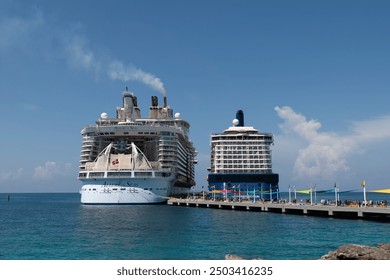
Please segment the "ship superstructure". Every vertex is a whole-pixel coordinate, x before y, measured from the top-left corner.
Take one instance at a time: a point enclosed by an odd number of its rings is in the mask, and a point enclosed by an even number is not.
[[[190,126],[188,122],[182,119],[179,113],[173,115],[173,111],[167,104],[167,100],[164,95],[164,106],[159,106],[157,97],[153,95],[148,117],[142,117],[137,102],[137,97],[126,89],[123,93],[123,106],[116,108],[116,118],[109,118],[106,113],[102,113],[96,124],[83,128],[81,132],[83,139],[81,150],[79,174],[78,178],[82,181],[83,185],[80,191],[81,195],[81,202],[85,204],[122,204],[145,203],[158,203],[166,201],[168,196],[185,192],[195,185],[194,176],[194,168],[196,152],[189,138],[189,132]]]
[[[236,115],[236,119],[233,120],[233,125],[227,129],[222,133],[216,133],[211,135],[211,166],[209,169],[208,179],[209,189],[214,197],[235,198],[243,199],[272,200],[277,198],[279,190],[278,183],[280,176],[272,171],[272,165],[271,146],[273,143],[273,135],[270,133],[261,133],[253,127],[244,125],[244,114],[242,110],[239,110]]]

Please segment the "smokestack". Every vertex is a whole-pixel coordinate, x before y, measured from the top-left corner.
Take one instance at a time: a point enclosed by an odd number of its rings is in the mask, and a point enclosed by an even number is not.
[[[242,110],[238,110],[236,114],[236,118],[239,122],[237,126],[242,127],[244,126],[244,114]]]
[[[157,96],[152,96],[151,99],[152,102],[151,105],[149,112],[149,117],[152,119],[157,119],[158,117],[158,100]]]
[[[153,107],[157,107],[158,105],[158,100],[157,96],[152,96],[151,98],[152,102],[151,106]]]
[[[122,116],[126,122],[133,122],[134,120],[133,112],[134,108],[134,103],[133,105],[134,100],[133,97],[134,97],[132,93],[127,91],[127,87],[125,92],[123,92],[123,105],[124,115]]]
[[[165,109],[167,106],[167,98],[165,95],[163,98],[164,106]]]

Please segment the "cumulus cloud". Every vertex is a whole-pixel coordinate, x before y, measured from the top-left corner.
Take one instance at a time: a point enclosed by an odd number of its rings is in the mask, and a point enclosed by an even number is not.
[[[276,106],[275,110],[278,115],[284,122],[279,126],[282,132],[281,137],[285,140],[289,138],[296,139],[300,139],[301,146],[297,152],[293,165],[293,178],[298,180],[307,179],[313,180],[326,179],[332,180],[341,174],[347,173],[350,169],[350,165],[348,160],[353,154],[361,153],[364,147],[375,141],[390,139],[390,115],[376,119],[357,122],[352,123],[351,130],[347,133],[342,135],[335,133],[321,131],[321,123],[316,120],[309,120],[301,114],[295,112],[292,108],[287,106],[281,107]],[[283,143],[288,144],[288,141],[282,141]]]
[[[37,166],[34,170],[33,178],[37,180],[41,180],[43,181],[48,180],[59,177],[69,175],[69,174],[71,170],[71,164],[67,163],[66,164],[53,161],[47,161],[44,165],[40,166]]]

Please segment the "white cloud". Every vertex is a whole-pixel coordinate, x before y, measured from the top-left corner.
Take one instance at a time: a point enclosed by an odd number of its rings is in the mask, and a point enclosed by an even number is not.
[[[362,121],[353,123],[353,130],[356,134],[356,137],[361,141],[373,141],[386,139],[390,139],[390,116],[384,116],[377,119]]]
[[[13,172],[1,172],[0,175],[0,183],[9,182],[11,181],[15,181],[19,179],[23,176],[23,168],[19,168],[19,169]]]
[[[48,180],[63,176],[69,175],[69,174],[71,170],[71,164],[67,163],[65,164],[57,162],[52,161],[48,161],[42,166],[37,166],[34,170],[33,178],[37,180]]]
[[[101,55],[91,48],[88,38],[80,30],[80,25],[73,24],[73,27],[64,28],[46,18],[41,10],[37,9],[30,17],[10,17],[0,19],[0,54],[8,50],[22,48],[35,51],[38,50],[46,57],[60,57],[66,61],[71,67],[78,68],[93,74],[97,80],[101,73],[107,74],[110,79],[124,81],[135,81],[140,82],[164,95],[165,95],[165,88],[163,83],[160,78],[135,66],[127,66],[122,62],[116,59],[110,58],[106,55]]]
[[[0,19],[0,51],[16,48],[21,48],[26,47],[30,41],[34,40],[34,35],[45,23],[42,13],[38,9],[29,17],[5,17]]]
[[[93,72],[97,77],[99,74],[101,67],[101,62],[96,58],[94,54],[88,46],[88,42],[85,37],[77,34],[72,34],[72,36],[66,39],[65,49],[66,55],[67,60],[70,65],[76,68],[79,68],[84,70]]]
[[[350,131],[346,134],[342,135],[330,132],[321,132],[321,122],[314,120],[307,120],[305,116],[295,112],[292,108],[286,106],[282,107],[275,107],[275,110],[283,122],[280,126],[282,134],[276,137],[282,138],[279,142],[285,145],[289,145],[289,139],[293,142],[300,142],[299,147],[294,159],[293,166],[293,179],[298,180],[333,180],[341,175],[347,176],[350,169],[350,165],[349,161],[350,157],[363,152],[362,147],[369,146],[368,144],[374,141],[390,139],[390,133],[388,128],[390,127],[390,116],[388,116],[368,121],[354,122]],[[286,151],[286,147],[280,149]]]

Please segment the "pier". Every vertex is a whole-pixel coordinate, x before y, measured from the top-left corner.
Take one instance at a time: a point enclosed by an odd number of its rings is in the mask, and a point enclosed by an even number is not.
[[[261,212],[268,212],[284,214],[291,214],[313,216],[332,217],[337,218],[366,219],[390,221],[390,207],[376,206],[363,206],[359,207],[351,206],[325,205],[319,204],[285,203],[255,202],[246,201],[242,202],[222,201],[217,201],[202,199],[193,199],[189,198],[185,199],[181,198],[170,198],[167,203],[168,205],[173,206],[195,207],[206,208],[231,210]]]

